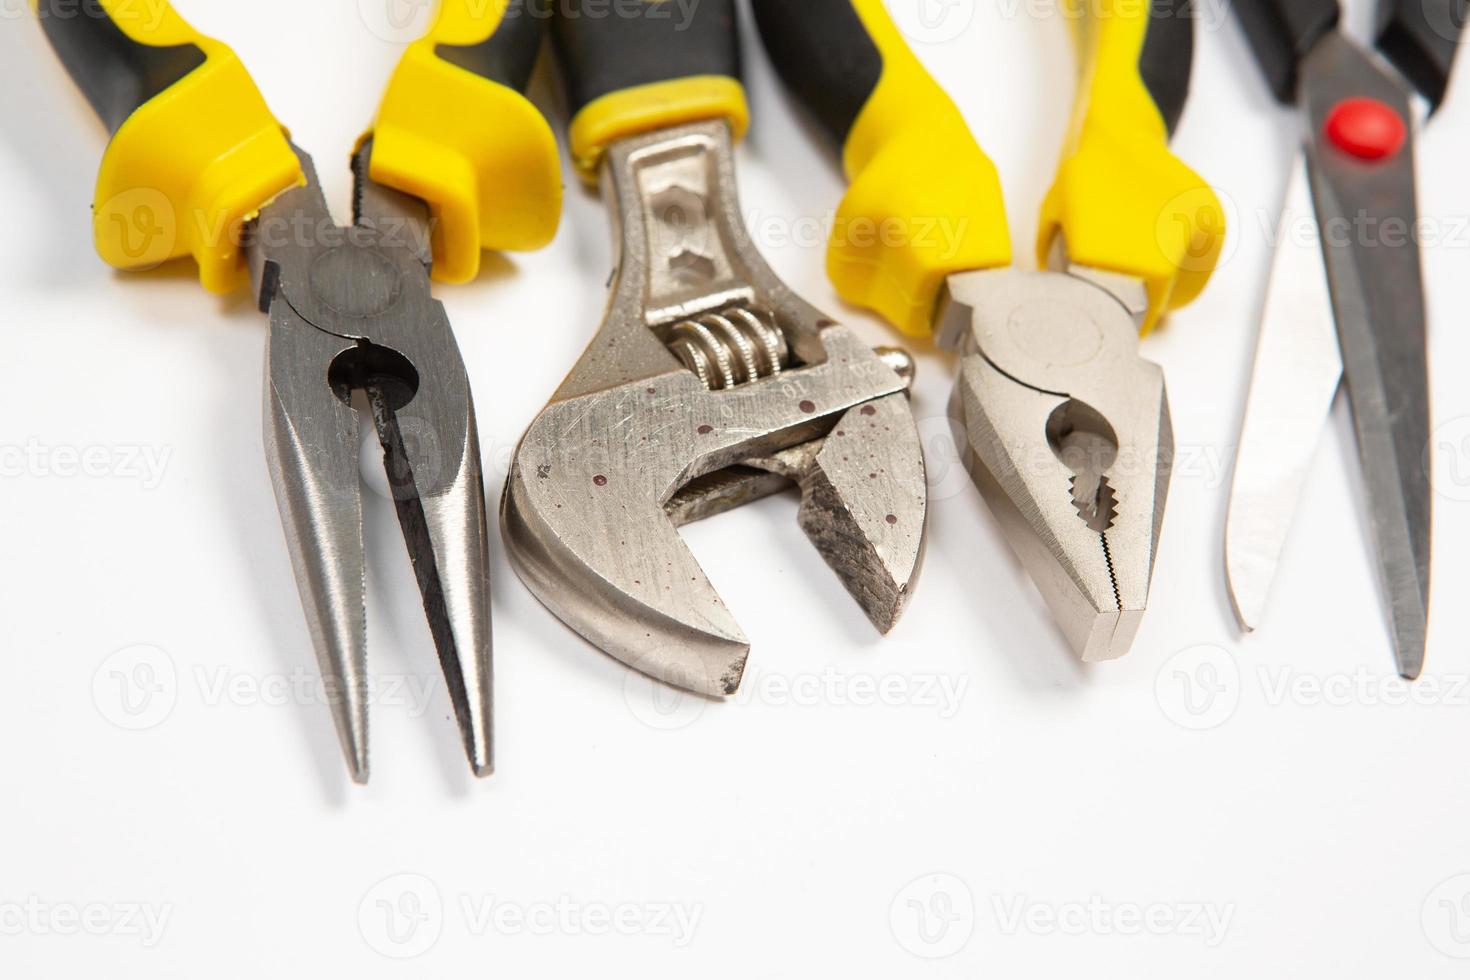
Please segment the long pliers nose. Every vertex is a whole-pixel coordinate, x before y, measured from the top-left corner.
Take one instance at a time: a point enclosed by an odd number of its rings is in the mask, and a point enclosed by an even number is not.
[[[358,457],[359,413],[351,404],[355,392],[364,394],[382,449],[391,492],[471,767],[481,776],[492,769],[487,522],[477,433],[467,374],[442,306],[430,294],[427,260],[428,211],[422,202],[377,185],[365,177],[371,141],[358,151],[358,222],[330,244],[318,233],[301,239],[293,229],[333,228],[310,159],[301,154],[308,185],[284,194],[263,211],[252,233],[251,255],[262,307],[270,316],[265,413],[268,457],[292,558],[321,669],[329,685],[336,724],[354,779],[365,782],[368,774],[368,705],[371,684],[366,661],[365,565]]]
[[[250,278],[270,324],[266,402],[267,452],[302,598],[352,774],[364,782],[368,770],[362,501],[357,476],[359,418],[352,401],[364,399],[381,443],[390,487],[473,770],[484,775],[491,767],[487,525],[469,380],[442,308],[430,295],[429,272],[450,283],[474,278],[484,249],[534,250],[552,238],[560,215],[561,179],[555,137],[525,94],[545,26],[527,0],[496,3],[450,0],[438,5],[432,28],[404,52],[384,94],[371,131],[354,153],[354,220],[344,229],[332,220],[309,158],[292,145],[249,74],[229,46],[193,30],[165,0],[153,0],[148,18],[127,15],[128,0],[89,0],[83,17],[61,0],[41,0],[36,6],[48,41],[112,135],[99,176],[94,229],[99,255],[117,268],[133,271],[191,255],[207,289],[226,293]],[[140,252],[131,230],[147,226]]]

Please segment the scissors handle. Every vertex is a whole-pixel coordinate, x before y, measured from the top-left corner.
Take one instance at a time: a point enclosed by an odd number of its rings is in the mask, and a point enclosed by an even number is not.
[[[1444,97],[1464,26],[1470,15],[1470,0],[1380,0],[1378,11],[1377,45],[1381,53],[1391,61],[1429,103],[1431,111],[1439,106]]]
[[[1299,62],[1324,35],[1336,28],[1341,12],[1337,0],[1234,0],[1233,7],[1267,83],[1274,96],[1283,103],[1295,102]]]
[[[1380,51],[1429,103],[1432,111],[1443,99],[1465,22],[1470,16],[1470,0],[1379,0],[1377,11],[1376,44]],[[1338,27],[1341,15],[1338,0],[1233,0],[1233,6],[1273,96],[1285,104],[1298,98],[1299,64],[1324,36]]]

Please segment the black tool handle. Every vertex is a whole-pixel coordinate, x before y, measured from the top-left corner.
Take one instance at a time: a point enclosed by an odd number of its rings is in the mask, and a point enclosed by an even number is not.
[[[499,22],[485,39],[473,44],[437,43],[433,51],[439,58],[488,80],[524,93],[536,63],[545,27],[551,16],[551,0],[509,0]]]
[[[1190,87],[1194,46],[1194,0],[1150,0],[1150,17],[1138,61],[1139,76],[1162,117],[1168,131],[1172,135],[1184,110]]]
[[[878,88],[884,74],[885,58],[878,40],[874,38],[849,0],[808,0],[794,3],[787,0],[753,0],[752,6],[764,46],[789,92],[810,112],[837,149],[844,146],[858,116]]]
[[[753,7],[762,40],[789,94],[810,113],[840,155],[850,186],[840,205],[829,245],[827,269],[840,295],[850,303],[872,309],[904,332],[921,337],[932,333],[939,295],[948,276],[958,272],[1005,266],[1012,261],[1003,200],[995,168],[978,145],[958,108],[916,57],[881,0],[754,0]],[[916,230],[927,220],[958,231],[954,238],[943,243]],[[916,233],[891,236],[850,235],[841,228],[909,228]]]
[[[1470,12],[1470,0],[1379,0],[1377,34],[1377,47],[1418,90],[1433,108],[1437,108],[1444,96],[1462,32]]]
[[[96,0],[37,0],[36,11],[48,40],[75,83],[112,134],[139,108],[206,62],[205,51],[195,43],[155,44],[136,39],[121,27],[116,18],[126,15],[126,5]],[[146,38],[149,32],[135,27],[133,34]],[[141,20],[141,12],[131,15]]]
[[[1232,0],[1232,4],[1271,91],[1280,102],[1289,103],[1295,100],[1299,62],[1324,35],[1337,26],[1341,11],[1336,0]]]
[[[788,89],[806,106],[836,147],[845,145],[860,112],[884,81],[885,71],[895,78],[904,77],[891,62],[911,58],[897,32],[889,32],[885,14],[881,33],[870,30],[854,0],[751,0],[764,45]],[[1185,106],[1190,81],[1193,45],[1193,0],[1150,0],[1150,16],[1138,63],[1139,75],[1171,133]]]
[[[734,0],[701,0],[687,5],[673,2],[607,3],[603,0],[557,0],[557,13],[553,20],[553,37],[573,116],[599,99],[655,84],[697,77],[719,76],[738,81],[741,72]]]

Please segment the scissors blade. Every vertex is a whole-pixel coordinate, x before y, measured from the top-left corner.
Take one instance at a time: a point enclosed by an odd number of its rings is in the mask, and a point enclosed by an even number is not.
[[[1233,476],[1225,534],[1226,578],[1234,610],[1243,629],[1250,631],[1258,625],[1309,467],[1343,373],[1323,258],[1312,207],[1305,156],[1301,154],[1293,164],[1280,225]]]
[[[1326,134],[1327,120],[1346,98],[1371,98],[1397,114],[1408,131],[1413,118],[1408,93],[1400,82],[1337,31],[1322,39],[1303,62],[1302,98],[1311,124],[1308,158],[1318,224],[1323,230],[1323,251],[1383,583],[1387,595],[1399,673],[1410,680],[1421,672],[1427,631],[1431,504],[1431,488],[1424,454],[1430,431],[1427,380],[1426,318],[1419,247],[1414,237],[1417,215],[1412,139],[1383,159],[1366,159],[1341,150]]]

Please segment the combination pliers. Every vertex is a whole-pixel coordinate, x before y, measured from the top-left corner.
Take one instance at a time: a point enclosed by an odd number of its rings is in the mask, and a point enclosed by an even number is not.
[[[1188,1],[1067,0],[1067,19],[1078,27],[1081,52],[1078,97],[1064,159],[1042,208],[1036,252],[1043,271],[1013,270],[998,177],[952,102],[916,60],[879,0],[753,0],[761,35],[779,73],[841,151],[850,187],[841,203],[828,253],[828,273],[844,299],[877,312],[908,334],[931,335],[962,358],[950,415],[965,464],[1074,649],[1085,662],[1113,658],[1129,650],[1147,604],[1172,464],[1172,432],[1162,370],[1139,354],[1139,334],[1202,291],[1225,239],[1223,212],[1213,190],[1166,148],[1185,101],[1191,66],[1193,20]],[[911,229],[908,235],[854,236],[843,230],[861,226]],[[955,242],[918,233],[935,220],[949,222]]]
[[[39,0],[36,13],[57,55],[111,133],[98,180],[93,215],[98,254],[114,267],[133,271],[191,255],[205,288],[226,293],[249,280],[269,321],[264,412],[266,453],[306,617],[351,775],[361,783],[369,776],[365,560],[358,464],[359,418],[353,395],[362,394],[381,443],[388,480],[470,765],[481,776],[493,768],[488,535],[478,436],[468,377],[443,308],[431,295],[430,277],[463,282],[477,274],[482,249],[533,249],[549,241],[559,220],[561,188],[557,149],[548,124],[521,93],[533,66],[546,17],[518,0],[444,0],[432,30],[407,50],[391,78],[374,124],[351,155],[355,189],[352,224],[342,229],[332,220],[309,155],[292,145],[234,51],[195,31],[164,2],[142,19],[121,0]]]

